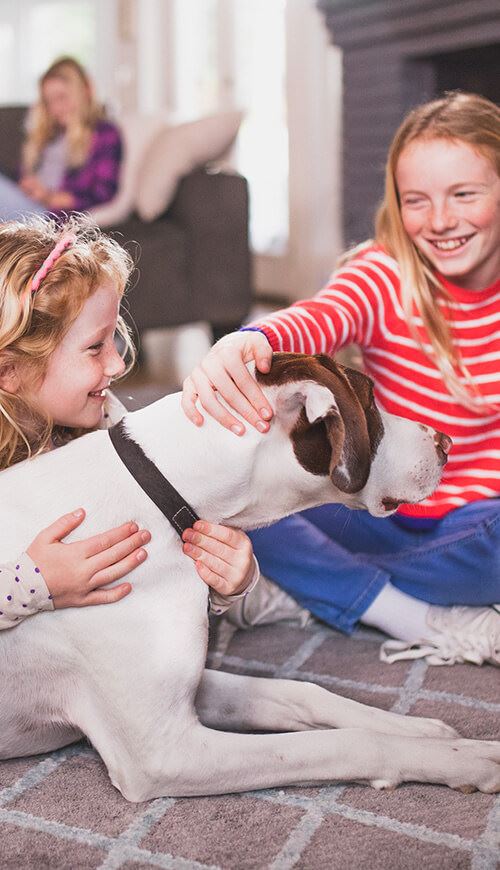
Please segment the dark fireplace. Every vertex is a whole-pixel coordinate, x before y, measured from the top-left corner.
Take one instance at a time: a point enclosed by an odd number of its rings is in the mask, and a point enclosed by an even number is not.
[[[462,90],[481,94],[496,103],[500,103],[500,43],[475,47],[432,56],[427,60],[434,70],[436,91],[439,93],[458,88]]]
[[[374,212],[382,196],[385,158],[391,138],[405,113],[413,106],[449,90],[458,89],[479,93],[496,102],[500,102],[500,0],[352,0],[317,0],[334,43],[343,50],[343,196],[344,238],[346,246],[372,236]]]

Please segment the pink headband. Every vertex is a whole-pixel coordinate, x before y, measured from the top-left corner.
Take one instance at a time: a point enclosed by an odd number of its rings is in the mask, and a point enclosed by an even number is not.
[[[44,279],[49,271],[65,250],[76,242],[76,234],[70,233],[62,237],[44,261],[41,266],[32,279],[31,292],[34,293],[39,289],[41,283]]]

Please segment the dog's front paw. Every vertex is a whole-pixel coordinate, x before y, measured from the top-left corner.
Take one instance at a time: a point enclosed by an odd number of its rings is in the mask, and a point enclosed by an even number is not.
[[[447,783],[452,788],[468,793],[478,790],[482,792],[492,794],[500,792],[500,742],[462,739],[450,745],[449,750],[451,754]]]
[[[378,744],[377,767],[367,779],[373,788],[389,790],[404,782],[424,782],[445,785],[467,793],[478,791],[491,794],[500,792],[500,742],[463,739],[427,739],[414,735],[403,738],[394,737]]]

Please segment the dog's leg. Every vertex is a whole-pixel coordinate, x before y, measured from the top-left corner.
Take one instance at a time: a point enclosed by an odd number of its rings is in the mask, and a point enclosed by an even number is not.
[[[225,733],[195,724],[170,736],[171,742],[168,749],[148,740],[145,732],[142,746],[138,745],[132,767],[123,767],[112,780],[129,800],[142,801],[164,796],[197,796],[219,794],[265,788],[337,782],[367,782],[378,788],[393,787],[404,781],[439,783],[469,791],[477,789],[489,793],[500,791],[500,743],[482,741],[404,737],[381,734],[363,729],[320,730],[295,733],[256,735]]]
[[[381,734],[366,728],[343,728],[339,730],[315,730],[276,734],[235,734],[207,728],[197,718],[184,672],[168,694],[162,696],[162,682],[154,679],[136,684],[133,699],[126,690],[129,673],[124,674],[123,685],[118,671],[112,692],[104,693],[95,688],[80,687],[73,700],[73,719],[86,734],[102,757],[114,784],[130,801],[141,801],[163,796],[191,796],[217,794],[278,786],[341,781],[367,781],[380,787],[411,780],[477,788],[490,792],[500,789],[500,743]],[[291,696],[279,714],[267,713],[266,724],[288,728],[286,718],[292,718],[296,726],[304,727],[310,724],[302,719],[303,704],[297,697],[295,713]],[[218,700],[229,704],[229,693],[222,695],[219,689]],[[271,712],[272,699],[269,695],[263,704]],[[323,728],[328,724],[325,713],[320,720]],[[257,707],[259,698],[250,699]]]
[[[452,728],[439,720],[404,716],[368,706],[332,693],[313,683],[288,680],[243,676],[207,669],[204,673],[196,699],[196,707],[202,723],[212,728],[235,731],[271,731],[275,732],[338,728],[363,728],[387,734],[441,738],[458,736]]]

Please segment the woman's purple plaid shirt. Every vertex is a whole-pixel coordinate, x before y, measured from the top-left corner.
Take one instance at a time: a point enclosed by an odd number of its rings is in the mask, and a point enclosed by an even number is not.
[[[66,171],[60,189],[69,192],[74,196],[74,204],[71,210],[82,211],[108,201],[116,194],[118,188],[119,174],[123,151],[120,133],[116,126],[109,122],[101,121],[96,126],[94,130],[88,159],[82,166]]]

